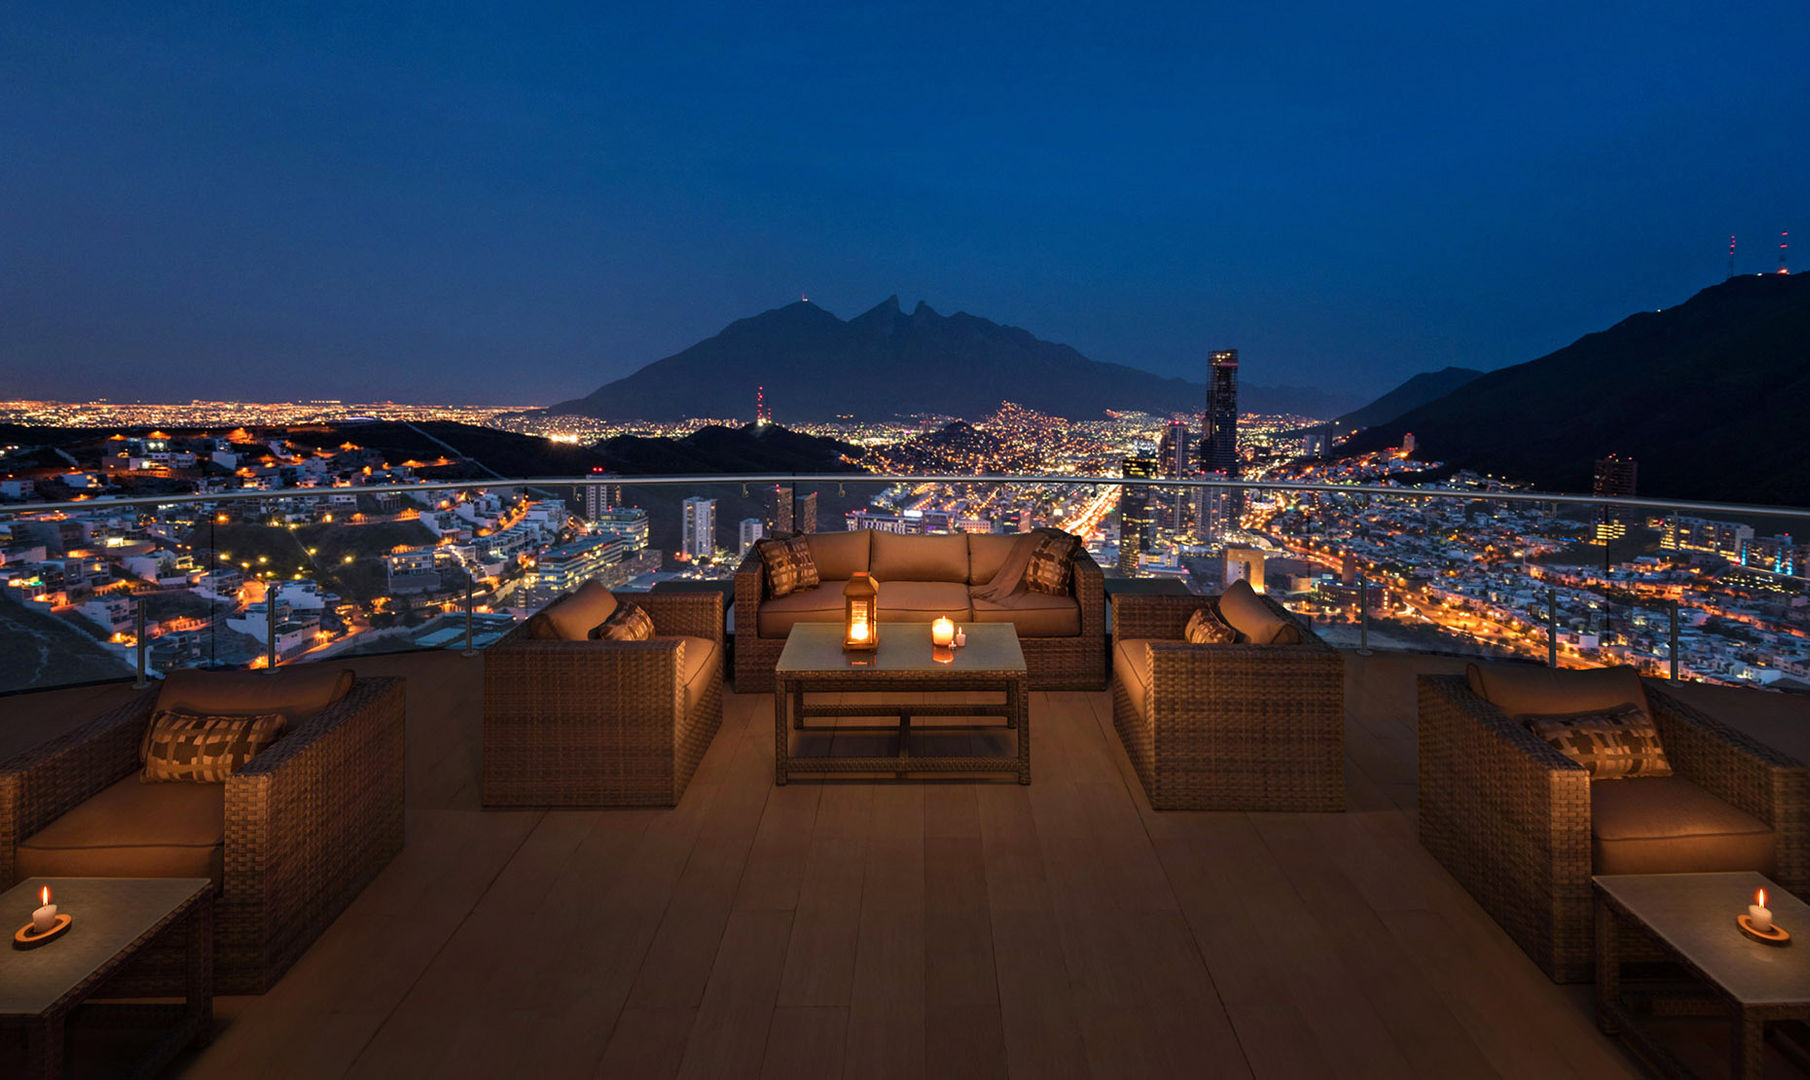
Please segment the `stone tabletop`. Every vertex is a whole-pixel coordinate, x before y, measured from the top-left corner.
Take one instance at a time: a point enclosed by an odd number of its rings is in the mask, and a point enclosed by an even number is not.
[[[0,894],[0,922],[9,941],[0,951],[0,1016],[36,1017],[52,1009],[98,972],[117,963],[137,940],[214,887],[204,878],[30,878]],[[60,914],[69,914],[74,922],[61,937],[30,950],[13,949],[10,940],[14,931],[31,921],[43,885],[49,885]]]
[[[1759,873],[1725,873],[1646,875],[1601,875],[1593,878],[1596,887],[1665,941],[1666,945],[1743,1005],[1782,1005],[1810,1002],[1810,907]],[[1765,888],[1774,922],[1794,935],[1791,944],[1781,947],[1750,940],[1736,928],[1736,915],[1745,914],[1758,888]]]
[[[854,655],[867,662],[856,664],[842,648],[844,627],[838,623],[799,623],[793,628],[775,669],[778,675],[853,670],[892,672],[934,672],[975,673],[1024,672],[1025,663],[1014,625],[1007,623],[959,623],[966,633],[966,646],[955,649],[948,663],[934,659],[929,623],[881,622],[876,652]]]

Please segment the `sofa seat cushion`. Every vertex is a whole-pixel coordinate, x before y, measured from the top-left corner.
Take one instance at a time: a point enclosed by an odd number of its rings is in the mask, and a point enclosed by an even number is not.
[[[179,783],[144,784],[135,773],[99,792],[18,845],[15,860],[18,876],[205,877],[224,887],[224,784]]]
[[[841,580],[825,580],[815,588],[796,591],[782,598],[770,598],[762,600],[758,608],[757,631],[760,637],[784,638],[797,623],[804,622],[840,622],[844,616],[844,589],[848,582]]]
[[[966,534],[932,535],[910,535],[874,532],[872,536],[868,570],[882,585],[882,603],[885,599],[885,587],[895,581],[968,583],[969,577],[969,542]]]
[[[605,621],[615,610],[617,602],[613,594],[593,578],[585,582],[570,594],[544,609],[529,619],[527,633],[532,640],[586,641],[592,629]]]
[[[684,701],[687,714],[693,713],[702,701],[710,685],[710,672],[721,665],[721,656],[718,644],[710,639],[690,636],[681,636],[684,647],[679,676],[684,689]]]
[[[1724,802],[1682,776],[1671,777],[1599,781],[1591,784],[1592,824],[1592,869],[1597,874],[1633,874],[1752,871],[1770,875],[1775,869],[1774,833],[1766,823]]]
[[[1115,645],[1113,655],[1113,675],[1115,680],[1125,688],[1137,713],[1141,718],[1148,719],[1148,709],[1149,673],[1147,665],[1149,639],[1120,639]]]
[[[272,713],[281,714],[290,725],[315,714],[350,692],[354,679],[353,671],[320,665],[299,665],[274,671],[210,671],[185,668],[171,671],[159,689],[155,710],[211,716],[251,716]]]
[[[1020,638],[1078,636],[1081,631],[1080,604],[1070,595],[1054,595],[1026,590],[996,602],[975,596],[972,601],[974,621],[978,623],[1013,623]]]
[[[866,572],[869,568],[870,530],[815,533],[803,537],[821,578],[825,581],[845,581],[858,572]]]
[[[957,622],[969,620],[972,616],[967,585],[960,581],[921,581],[913,580],[889,581],[881,578],[878,596],[878,608],[883,634],[886,622],[930,622],[939,617],[948,617]]]

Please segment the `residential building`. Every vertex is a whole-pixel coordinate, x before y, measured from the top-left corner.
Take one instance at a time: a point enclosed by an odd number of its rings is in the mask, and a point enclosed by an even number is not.
[[[689,561],[700,562],[709,560],[715,552],[715,521],[716,499],[695,496],[685,499],[682,505],[682,535],[681,552]]]

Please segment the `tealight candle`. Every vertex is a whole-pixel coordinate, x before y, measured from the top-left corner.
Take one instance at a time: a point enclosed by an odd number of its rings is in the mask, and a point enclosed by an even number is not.
[[[1749,922],[1756,931],[1763,933],[1769,933],[1772,929],[1772,914],[1766,906],[1766,896],[1763,888],[1756,891],[1756,902],[1748,906],[1748,914]]]
[[[955,639],[955,629],[951,620],[946,617],[939,617],[932,623],[931,636],[934,645],[944,647],[952,645]]]
[[[32,917],[33,929],[33,934],[43,934],[51,930],[55,923],[57,912],[57,905],[50,902],[50,890],[48,886],[44,886],[41,891],[41,906],[35,910]]]
[[[955,634],[954,643],[957,647],[965,646],[966,638],[965,629],[958,627]]]

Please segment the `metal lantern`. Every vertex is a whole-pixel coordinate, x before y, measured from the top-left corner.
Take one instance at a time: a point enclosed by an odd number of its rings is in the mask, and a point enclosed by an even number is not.
[[[845,627],[844,650],[850,652],[871,652],[877,649],[877,633],[878,629],[877,606],[878,583],[868,572],[855,572],[845,586]]]

